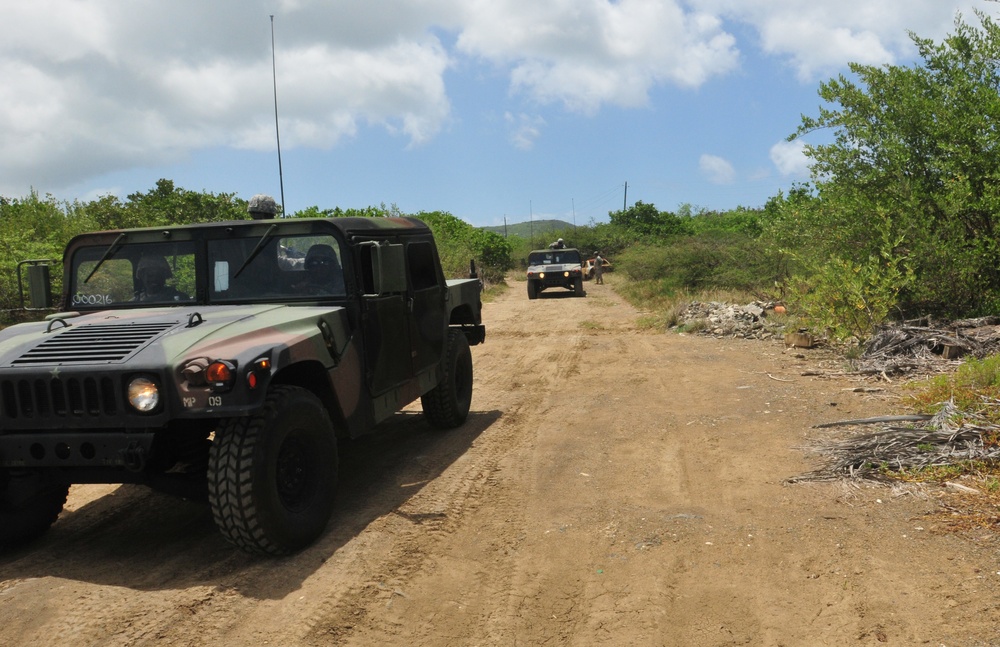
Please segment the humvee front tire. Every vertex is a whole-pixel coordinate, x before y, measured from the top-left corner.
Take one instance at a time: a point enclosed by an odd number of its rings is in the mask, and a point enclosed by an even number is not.
[[[295,552],[311,543],[324,531],[332,511],[337,479],[337,444],[332,424],[325,408],[317,397],[307,390],[299,387],[281,385],[272,388],[262,409],[251,416],[230,418],[221,423],[212,445],[208,472],[209,498],[216,525],[229,541],[246,552],[273,555],[283,555]]]
[[[577,277],[574,282],[574,295],[580,297],[585,296],[583,285],[583,281],[582,277]]]
[[[465,335],[459,329],[449,328],[448,333],[446,356],[443,362],[444,375],[441,382],[432,390],[420,397],[424,414],[431,425],[441,429],[449,429],[462,425],[467,418],[471,405],[473,386],[473,369],[471,352]]]
[[[54,522],[63,509],[68,493],[69,485],[49,483],[40,472],[29,470],[0,470],[0,547],[14,547],[28,542],[43,534]]]
[[[527,285],[528,299],[536,299],[539,293],[539,290],[534,280],[527,280]]]

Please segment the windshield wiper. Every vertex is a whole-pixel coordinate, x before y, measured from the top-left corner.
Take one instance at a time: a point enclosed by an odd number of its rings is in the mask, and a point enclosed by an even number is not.
[[[259,240],[257,244],[239,268],[233,275],[234,281],[241,273],[253,260],[259,254],[277,226],[276,224],[272,224]]]
[[[92,270],[84,280],[84,283],[88,283],[101,266],[117,252],[122,242],[126,237],[126,233],[121,233],[108,248]]]

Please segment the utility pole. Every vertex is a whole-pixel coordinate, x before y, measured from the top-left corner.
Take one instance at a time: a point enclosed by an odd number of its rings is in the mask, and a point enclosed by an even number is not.
[[[532,204],[529,199],[529,228],[531,243],[531,247],[534,248],[533,233],[533,215]]]
[[[575,209],[575,199],[571,198],[571,202],[573,215],[573,219],[574,231],[576,230]]]
[[[625,185],[624,195],[623,206],[623,211],[627,210],[627,194],[628,184],[626,180]]]
[[[280,135],[278,123],[278,106],[277,101],[276,78],[275,50],[274,41],[274,14],[270,15],[271,31],[272,59],[272,71],[276,133],[279,174],[279,182],[282,210],[282,216],[287,215],[285,204],[285,199],[283,189],[283,179],[280,144]]]

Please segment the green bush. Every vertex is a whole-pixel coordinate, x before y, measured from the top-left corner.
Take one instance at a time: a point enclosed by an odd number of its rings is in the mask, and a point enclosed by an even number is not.
[[[761,292],[771,290],[775,282],[783,278],[783,268],[780,255],[760,248],[757,242],[745,235],[731,232],[710,231],[701,235],[680,238],[666,244],[633,246],[617,257],[616,268],[624,272],[631,278],[638,281],[663,280],[676,289],[698,290],[718,288]]]
[[[507,271],[513,266],[510,242],[499,234],[476,228],[447,212],[421,212],[415,216],[427,223],[434,233],[443,269],[447,277],[452,278],[468,276],[470,260],[476,260],[480,276],[487,282],[496,283],[502,281]]]

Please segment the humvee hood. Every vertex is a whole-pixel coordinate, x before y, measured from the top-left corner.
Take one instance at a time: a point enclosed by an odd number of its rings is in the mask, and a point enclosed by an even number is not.
[[[45,322],[22,324],[0,331],[0,366],[9,367],[87,365],[105,366],[123,364],[127,361],[142,365],[165,363],[171,364],[193,356],[225,357],[262,342],[272,343],[278,340],[286,344],[315,332],[318,318],[328,318],[344,308],[264,304],[266,305],[178,307],[95,313],[77,316],[72,314],[58,315]]]

